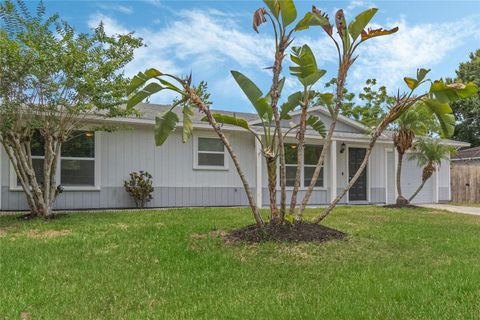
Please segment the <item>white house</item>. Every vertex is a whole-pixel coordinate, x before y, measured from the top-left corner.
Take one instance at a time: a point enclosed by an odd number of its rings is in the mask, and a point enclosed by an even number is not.
[[[79,131],[62,149],[62,157],[57,173],[57,179],[65,191],[57,198],[56,209],[89,209],[134,207],[133,202],[123,188],[123,183],[133,171],[147,171],[153,175],[155,189],[153,199],[147,206],[154,207],[216,206],[242,206],[247,204],[242,185],[230,157],[208,123],[200,122],[201,115],[197,115],[194,121],[194,135],[186,145],[182,143],[180,129],[172,134],[163,146],[156,147],[154,141],[155,116],[168,107],[159,105],[143,104],[138,107],[143,113],[142,118],[127,118],[103,120],[120,128],[113,132],[101,132]],[[362,160],[369,137],[367,127],[340,115],[334,136],[334,140],[315,190],[310,201],[311,205],[327,204],[343,188]],[[393,203],[395,199],[395,178],[396,158],[390,133],[386,133],[380,138],[373,151],[367,169],[342,202],[350,204],[374,204]],[[259,204],[268,205],[268,196],[265,164],[260,154],[259,146],[251,134],[240,128],[225,125],[224,129],[236,152]],[[0,153],[0,210],[18,210],[27,209],[26,201],[4,149]],[[416,199],[416,203],[432,203],[450,200],[450,166],[446,160],[438,172],[427,183]],[[323,143],[321,137],[313,131],[307,131],[307,137],[300,200],[312,174]],[[405,161],[402,180],[404,193],[408,196],[416,189],[421,180],[421,170],[415,162]],[[328,128],[331,120],[327,111],[320,107],[311,108],[311,113],[320,116]],[[237,116],[246,118],[254,128],[258,122],[257,115],[237,112]],[[287,176],[294,175],[296,161],[287,156]],[[33,149],[34,165],[40,166],[42,162],[41,148]],[[445,143],[458,147],[469,146],[462,142],[445,140]],[[293,133],[285,142],[295,144],[295,138]],[[293,180],[287,178],[289,186],[293,184]],[[292,149],[287,145],[287,152]]]

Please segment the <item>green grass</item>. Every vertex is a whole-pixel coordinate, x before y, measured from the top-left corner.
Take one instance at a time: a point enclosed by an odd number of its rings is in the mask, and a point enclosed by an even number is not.
[[[252,219],[247,209],[186,209],[129,213],[72,214],[57,220],[21,222],[10,216],[0,218],[0,319],[19,319],[22,313],[32,319],[478,319],[480,312],[480,217],[422,209],[389,209],[359,206],[337,208],[324,224],[349,233],[348,240],[317,244],[266,243],[254,245],[226,246],[213,230],[230,230],[251,223]],[[318,213],[312,209],[307,215]]]

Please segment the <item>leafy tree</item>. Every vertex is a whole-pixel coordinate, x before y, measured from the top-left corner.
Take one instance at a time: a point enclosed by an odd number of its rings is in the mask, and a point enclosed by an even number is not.
[[[480,93],[467,99],[456,101],[452,105],[457,121],[454,138],[461,141],[465,141],[470,143],[474,146],[480,146]],[[473,53],[470,54],[470,61],[461,64],[456,72],[457,76],[456,81],[465,83],[472,82],[479,86],[480,86],[480,48]]]
[[[42,1],[37,7],[35,15],[31,13],[23,1],[18,1],[17,7],[12,1],[8,0],[0,4],[0,140],[14,168],[33,216],[52,217],[52,207],[59,190],[56,180],[55,174],[62,145],[70,138],[73,131],[85,126],[84,121],[90,117],[114,117],[134,113],[120,106],[125,100],[128,81],[120,70],[133,59],[133,51],[143,43],[130,34],[111,37],[106,35],[101,24],[92,34],[78,33],[65,21],[60,21],[58,15],[46,16]],[[43,168],[43,183],[37,179],[32,163],[31,143],[34,134],[39,134],[43,142],[44,159]]]
[[[368,127],[375,127],[385,115],[390,105],[394,104],[395,97],[388,95],[386,86],[377,86],[377,79],[367,79],[363,88],[363,91],[358,94],[358,98],[355,93],[351,92],[345,87],[344,90],[340,114],[357,121]],[[336,78],[333,78],[325,84],[326,89],[334,86],[336,82]],[[317,105],[323,105],[322,101],[319,99],[312,104]]]
[[[409,203],[415,198],[422,189],[427,181],[440,166],[443,159],[448,160],[450,154],[456,152],[456,149],[450,146],[444,145],[437,139],[424,138],[418,140],[413,147],[414,152],[409,157],[410,160],[416,160],[419,167],[423,167],[422,176],[422,181],[417,189],[408,200]]]

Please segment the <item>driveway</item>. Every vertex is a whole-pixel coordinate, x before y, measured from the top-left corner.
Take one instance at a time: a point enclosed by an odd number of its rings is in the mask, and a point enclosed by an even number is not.
[[[452,212],[467,214],[480,216],[480,207],[475,207],[457,206],[445,204],[425,204],[427,205],[422,205],[422,207],[444,210]]]

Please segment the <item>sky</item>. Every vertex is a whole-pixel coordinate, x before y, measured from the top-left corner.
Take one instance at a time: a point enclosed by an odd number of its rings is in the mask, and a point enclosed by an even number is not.
[[[263,24],[258,35],[252,28],[253,11],[265,5],[259,0],[229,1],[176,1],[160,0],[116,1],[46,1],[47,13],[57,13],[80,32],[89,32],[102,21],[108,34],[133,32],[144,40],[146,46],[137,50],[134,60],[125,69],[126,75],[132,76],[138,72],[153,67],[165,72],[182,76],[192,73],[194,82],[207,81],[213,108],[241,112],[253,112],[254,110],[231,76],[230,70],[238,70],[251,78],[266,93],[270,86],[272,74],[267,68],[272,65],[274,48],[273,32],[271,26]],[[339,1],[296,1],[299,20],[314,5],[332,17],[338,9],[343,8],[348,22],[363,10],[374,7],[379,9],[370,26],[389,29],[398,26],[400,30],[394,35],[371,39],[357,49],[359,57],[348,74],[347,87],[352,92],[360,92],[367,79],[374,78],[391,93],[408,90],[402,80],[404,76],[415,76],[416,69],[421,67],[431,69],[430,78],[435,79],[455,76],[455,71],[460,63],[468,60],[469,53],[480,48],[480,0],[462,1],[389,1],[361,0]],[[314,88],[323,92],[330,92],[332,88],[325,89],[322,85],[336,75],[337,57],[334,45],[320,27],[296,33],[293,45],[309,44],[315,54],[318,66],[328,72]],[[288,58],[283,73],[287,78],[283,96],[302,89],[300,84],[288,74]],[[169,104],[175,95],[163,92],[152,97],[151,102]],[[28,5],[34,8],[37,1],[27,1]]]

